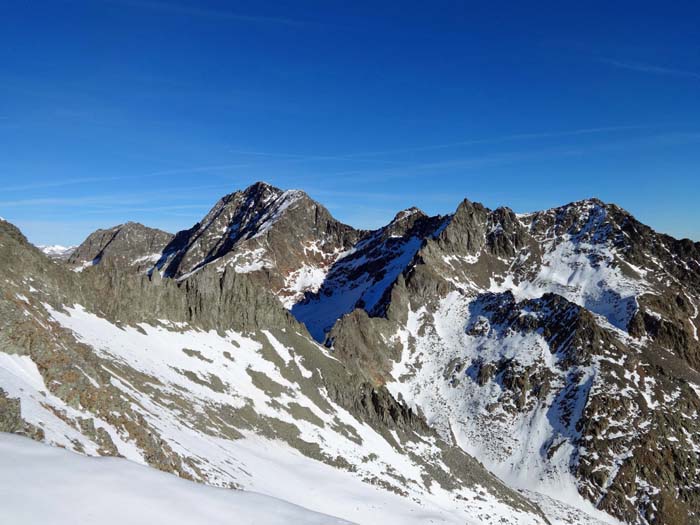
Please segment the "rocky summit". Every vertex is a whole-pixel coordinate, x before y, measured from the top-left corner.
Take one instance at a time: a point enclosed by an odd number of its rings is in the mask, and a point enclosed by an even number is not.
[[[619,207],[592,198],[525,215],[464,200],[451,215],[429,216],[414,207],[400,212],[387,226],[368,232],[343,224],[301,190],[282,190],[261,182],[222,197],[198,223],[175,235],[132,222],[92,233],[78,248],[34,247],[13,224],[0,220],[0,429],[90,456],[121,457],[202,484],[261,493],[308,509],[314,523],[597,524],[700,524],[700,244],[659,234]]]

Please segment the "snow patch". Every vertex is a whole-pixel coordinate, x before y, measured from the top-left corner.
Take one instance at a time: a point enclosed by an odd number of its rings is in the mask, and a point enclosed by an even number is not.
[[[534,279],[516,283],[511,273],[498,282],[492,278],[489,291],[496,293],[511,291],[517,300],[538,298],[549,292],[559,294],[570,301],[606,318],[609,322],[618,328],[625,330],[631,318],[638,309],[637,296],[648,290],[644,285],[623,275],[615,265],[615,255],[609,247],[578,242],[569,239],[549,247],[543,259],[541,269]]]

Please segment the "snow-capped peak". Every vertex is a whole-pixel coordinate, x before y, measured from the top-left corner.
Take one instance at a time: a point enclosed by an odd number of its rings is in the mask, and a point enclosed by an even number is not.
[[[411,207],[401,211],[396,214],[391,223],[395,223],[402,220],[417,214],[424,215],[424,213],[419,208],[415,207]]]
[[[65,246],[57,244],[52,245],[37,245],[37,248],[49,257],[55,259],[66,259],[77,249],[77,245],[69,246]]]
[[[70,246],[65,246],[57,244],[53,245],[36,245],[43,253],[48,254],[61,254],[66,252],[70,250],[74,250],[76,247],[76,245]]]

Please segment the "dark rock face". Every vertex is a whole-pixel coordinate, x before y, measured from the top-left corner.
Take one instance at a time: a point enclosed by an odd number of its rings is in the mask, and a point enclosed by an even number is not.
[[[0,432],[16,433],[30,437],[37,440],[44,440],[44,434],[42,430],[24,421],[21,416],[21,405],[18,399],[8,398],[4,391],[0,388]]]
[[[297,190],[283,191],[264,183],[256,183],[248,188],[223,197],[201,221],[188,230],[178,233],[164,250],[155,267],[167,277],[182,278],[210,264],[222,271],[228,267],[239,273],[250,273],[253,279],[272,291],[286,304],[292,304],[317,282],[338,256],[355,242],[362,233],[335,220],[324,207],[310,199],[305,193]]]
[[[335,323],[345,315],[356,309],[363,310],[373,316],[383,315],[389,303],[388,294],[399,276],[410,267],[416,254],[426,239],[437,235],[448,221],[446,217],[429,217],[414,208],[399,213],[389,225],[378,230],[366,233],[347,253],[337,259],[330,268],[317,293],[307,293],[303,300],[291,307],[292,314],[305,325],[315,339],[322,342]]]

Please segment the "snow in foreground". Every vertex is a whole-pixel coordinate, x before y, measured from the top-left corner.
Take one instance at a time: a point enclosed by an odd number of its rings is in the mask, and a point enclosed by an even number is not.
[[[194,483],[123,459],[86,457],[61,449],[47,446],[23,437],[0,433],[0,504],[4,522],[29,525],[50,523],[54,525],[74,525],[78,523],[99,523],[103,525],[133,525],[163,523],[170,525],[223,524],[250,525],[297,524],[346,524],[350,522],[313,512],[278,499],[250,492],[221,489]]]

